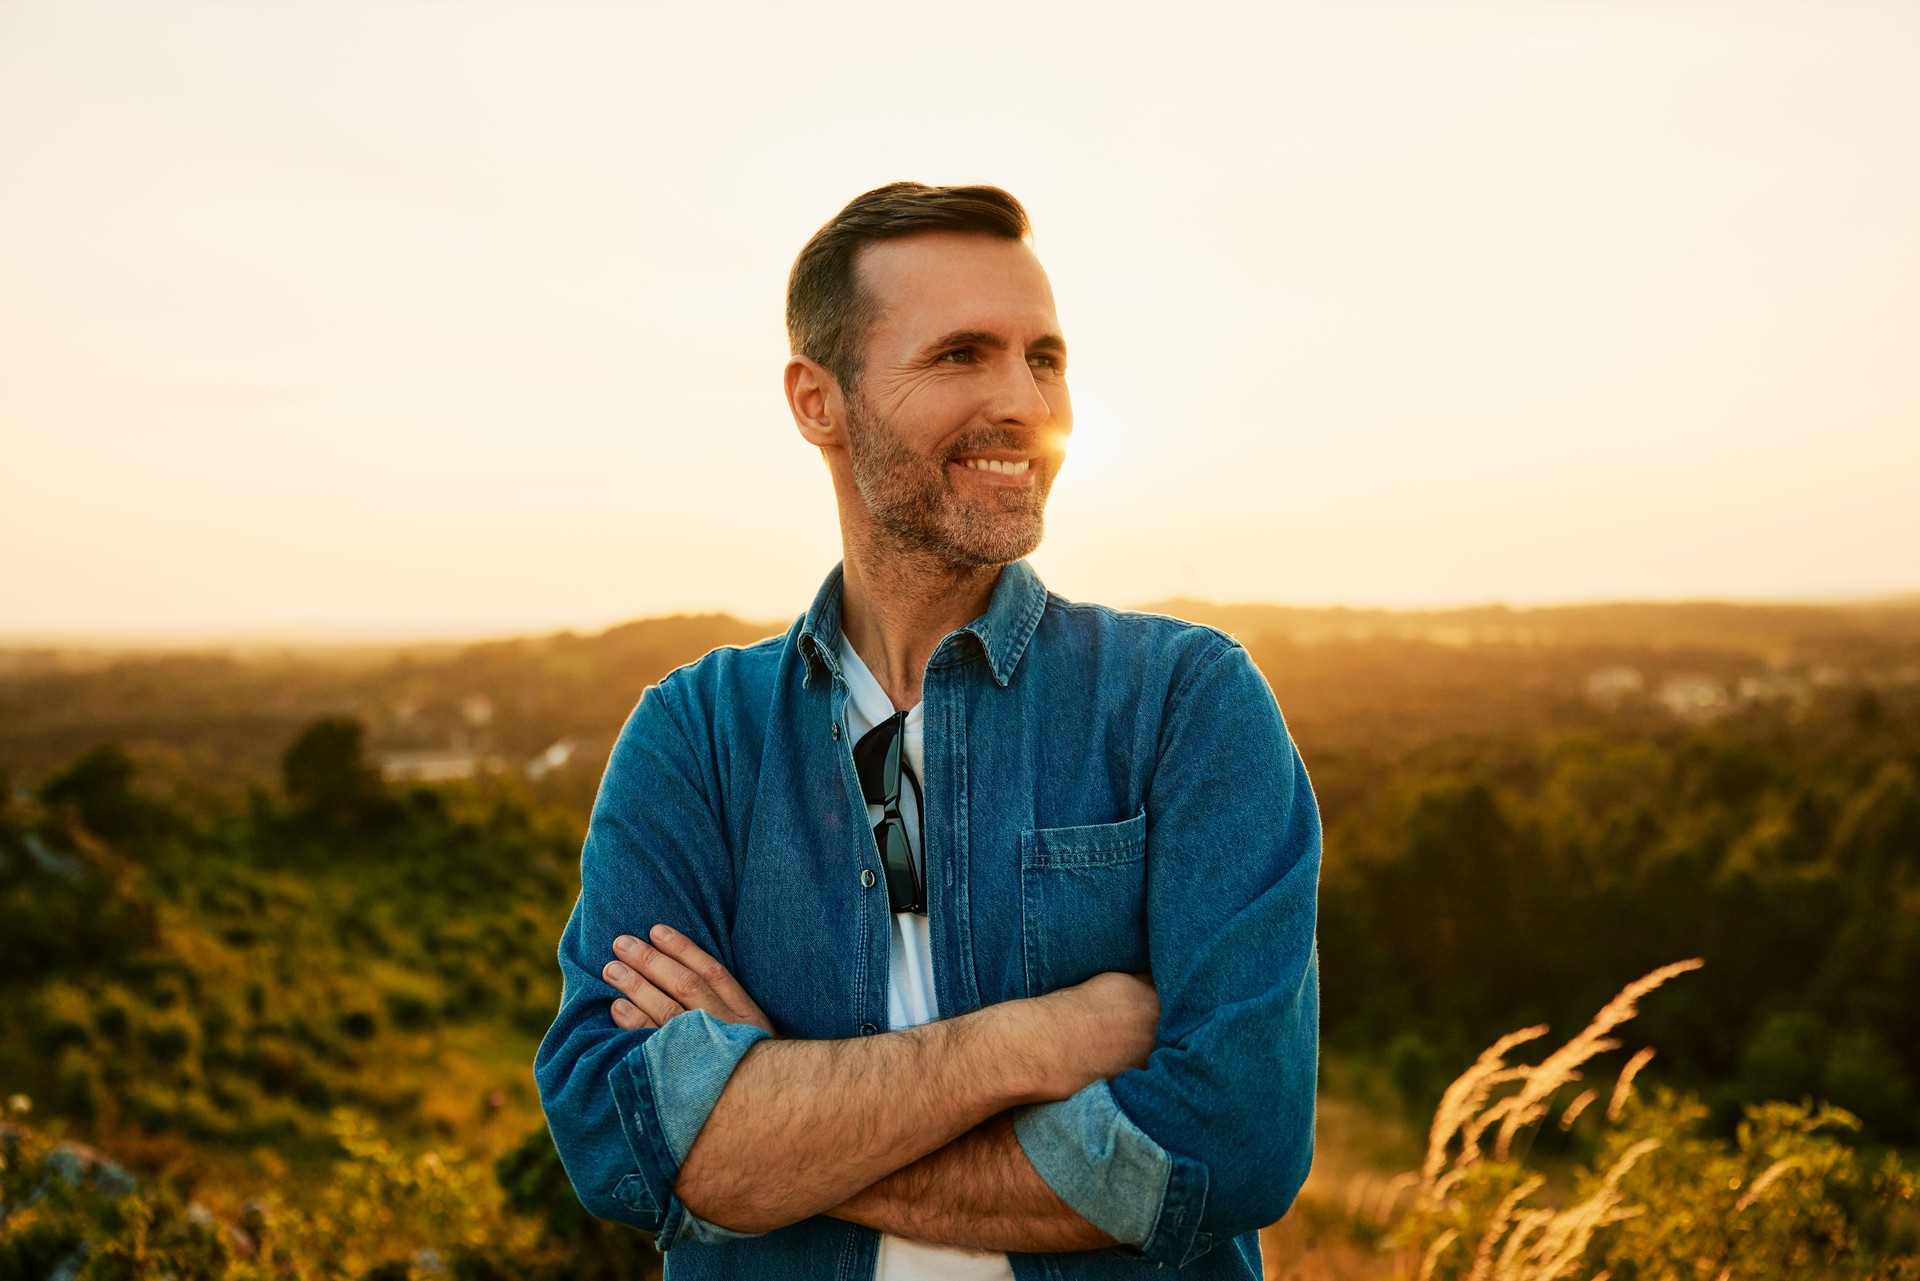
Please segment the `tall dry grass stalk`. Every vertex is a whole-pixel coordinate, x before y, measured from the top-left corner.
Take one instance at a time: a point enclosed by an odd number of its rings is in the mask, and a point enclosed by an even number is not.
[[[1432,1193],[1447,1166],[1447,1152],[1454,1134],[1462,1134],[1463,1147],[1458,1164],[1464,1166],[1479,1156],[1478,1137],[1480,1129],[1471,1128],[1493,1087],[1506,1081],[1518,1079],[1531,1069],[1506,1065],[1504,1056],[1515,1047],[1542,1036],[1548,1031],[1547,1025],[1538,1025],[1502,1036],[1446,1089],[1431,1126],[1427,1154],[1421,1173],[1423,1187]]]
[[[1653,1047],[1644,1047],[1632,1056],[1621,1070],[1606,1114],[1609,1121],[1617,1121],[1627,1099],[1631,1096],[1633,1079],[1655,1055]]]
[[[1418,1203],[1428,1211],[1443,1209],[1463,1177],[1486,1153],[1483,1137],[1497,1124],[1492,1159],[1506,1162],[1515,1137],[1547,1114],[1549,1100],[1559,1088],[1580,1078],[1579,1068],[1594,1056],[1620,1046],[1606,1034],[1637,1014],[1637,1000],[1672,978],[1704,964],[1697,958],[1661,967],[1627,985],[1597,1013],[1588,1026],[1536,1065],[1510,1064],[1505,1058],[1514,1048],[1545,1035],[1545,1025],[1518,1030],[1497,1040],[1446,1090],[1430,1130],[1428,1148],[1419,1177]],[[1522,1205],[1544,1182],[1534,1176],[1513,1187],[1497,1204],[1476,1245],[1467,1281],[1549,1281],[1568,1276],[1584,1254],[1597,1228],[1641,1213],[1641,1208],[1620,1205],[1619,1182],[1642,1157],[1661,1145],[1647,1138],[1624,1150],[1587,1200],[1559,1211]],[[1418,1276],[1427,1279],[1461,1239],[1451,1228],[1435,1237],[1423,1253]],[[1651,1058],[1652,1050],[1642,1050],[1622,1069],[1607,1113],[1615,1119],[1631,1090],[1632,1077]],[[1566,1109],[1560,1122],[1564,1128],[1599,1096],[1588,1088]],[[1496,1089],[1509,1085],[1515,1088],[1495,1098]]]
[[[1456,1229],[1447,1229],[1434,1239],[1425,1252],[1418,1275],[1418,1281],[1430,1281],[1439,1259],[1459,1235]]]
[[[1619,1047],[1619,1042],[1604,1038],[1605,1033],[1636,1015],[1638,999],[1675,976],[1703,966],[1701,958],[1666,965],[1627,985],[1598,1013],[1586,1028],[1525,1075],[1519,1092],[1502,1102],[1505,1109],[1495,1149],[1495,1160],[1507,1160],[1513,1138],[1521,1129],[1543,1117],[1548,1099],[1561,1085],[1578,1078],[1577,1067],[1599,1053]]]
[[[1565,1111],[1559,1121],[1559,1128],[1564,1131],[1569,1129],[1581,1113],[1598,1098],[1597,1090],[1587,1089],[1577,1096]]]
[[[1428,1151],[1421,1171],[1423,1191],[1430,1197],[1443,1197],[1447,1184],[1483,1155],[1481,1136],[1497,1122],[1500,1126],[1494,1147],[1494,1160],[1507,1160],[1513,1139],[1523,1128],[1544,1116],[1549,1098],[1562,1086],[1581,1077],[1577,1069],[1595,1055],[1620,1047],[1605,1034],[1637,1014],[1637,1000],[1675,976],[1701,967],[1704,962],[1696,958],[1664,966],[1627,985],[1594,1016],[1587,1027],[1537,1065],[1507,1064],[1506,1055],[1514,1048],[1543,1036],[1549,1028],[1542,1024],[1512,1032],[1496,1041],[1445,1092],[1430,1129]],[[1519,1088],[1489,1104],[1494,1088],[1515,1081]],[[1461,1148],[1449,1163],[1449,1151],[1456,1135]]]
[[[1789,1170],[1798,1166],[1800,1162],[1793,1158],[1782,1158],[1775,1161],[1756,1177],[1734,1206],[1735,1213],[1743,1212],[1757,1201],[1770,1185]]]

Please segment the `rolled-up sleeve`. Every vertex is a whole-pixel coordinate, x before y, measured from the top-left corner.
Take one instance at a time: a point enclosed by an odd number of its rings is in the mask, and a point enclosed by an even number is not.
[[[662,1252],[685,1239],[717,1241],[747,1236],[697,1218],[672,1194],[680,1167],[740,1060],[768,1032],[752,1025],[726,1023],[698,1010],[677,1015],[660,1028],[624,1030],[612,1021],[611,1004],[620,994],[600,977],[618,934],[645,937],[653,924],[668,923],[724,964],[733,965],[720,928],[733,889],[727,842],[709,799],[711,753],[698,753],[673,711],[671,691],[657,685],[645,693],[616,742],[594,806],[582,854],[581,891],[558,946],[563,985],[559,1010],[536,1055],[535,1077],[550,1130],[568,1176],[587,1211],[652,1233]]]
[[[1162,1014],[1148,1066],[1092,1084],[1065,1100],[1024,1109],[1015,1118],[1015,1134],[1036,1171],[1071,1207],[1126,1247],[1166,1266],[1184,1266],[1224,1240],[1278,1221],[1296,1198],[1312,1162],[1319,1034],[1316,928],[1321,835],[1317,805],[1270,688],[1244,648],[1230,641],[1197,661],[1171,698],[1146,803],[1149,954]]]

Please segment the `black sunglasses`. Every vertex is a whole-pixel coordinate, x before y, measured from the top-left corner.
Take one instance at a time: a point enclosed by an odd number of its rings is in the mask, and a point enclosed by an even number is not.
[[[897,712],[864,735],[852,750],[865,801],[882,806],[883,816],[872,830],[885,870],[891,910],[927,914],[923,883],[915,866],[900,805],[903,774],[914,790],[916,805],[924,819],[924,806],[917,780],[904,761],[904,724],[908,713]]]

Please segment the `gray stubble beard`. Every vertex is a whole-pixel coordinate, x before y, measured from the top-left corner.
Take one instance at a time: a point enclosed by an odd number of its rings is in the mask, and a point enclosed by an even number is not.
[[[974,505],[959,505],[959,494],[946,473],[946,459],[941,462],[936,476],[925,475],[926,461],[910,449],[871,410],[857,391],[846,400],[851,471],[854,484],[877,524],[907,550],[920,552],[956,570],[989,568],[1020,560],[1037,548],[1043,535],[1047,488],[1038,479],[1031,488],[1007,491],[1024,499],[1024,509],[983,514]],[[976,440],[963,443],[965,449],[994,448],[1000,441]]]

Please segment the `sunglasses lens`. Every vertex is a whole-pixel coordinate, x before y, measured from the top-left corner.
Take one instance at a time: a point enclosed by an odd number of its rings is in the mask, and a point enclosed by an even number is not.
[[[897,796],[900,781],[904,742],[904,734],[897,730],[889,738],[884,759],[883,778],[890,793]]]
[[[885,805],[897,802],[900,784],[903,715],[896,714],[873,728],[855,744],[854,759],[864,798],[870,803]]]
[[[896,912],[920,910],[922,906],[919,882],[906,836],[904,823],[898,818],[889,817],[876,826],[874,833],[885,866],[891,907]]]

